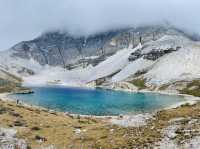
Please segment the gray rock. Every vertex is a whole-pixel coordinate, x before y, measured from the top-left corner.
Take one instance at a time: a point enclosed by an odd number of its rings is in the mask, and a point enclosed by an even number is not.
[[[33,40],[29,41],[24,41],[16,45],[11,48],[12,52],[12,56],[19,57],[25,59],[30,59],[32,58],[37,61],[42,65],[47,64],[53,66],[62,66],[66,67],[71,64],[77,63],[82,59],[86,57],[94,56],[98,56],[101,58],[97,59],[88,60],[87,63],[90,64],[95,65],[102,61],[104,56],[112,54],[121,49],[126,48],[131,46],[134,47],[138,45],[140,41],[144,43],[151,40],[156,40],[166,34],[183,34],[175,29],[170,27],[154,26],[145,26],[147,27],[130,28],[126,29],[114,30],[96,34],[85,37],[86,36],[81,36],[77,37],[71,35],[67,33],[56,31],[45,33]],[[155,60],[158,56],[153,56],[148,55],[146,58]],[[29,71],[26,73],[35,73],[28,70],[21,70],[24,71]],[[135,55],[137,59],[141,55]]]
[[[26,140],[16,138],[16,130],[12,129],[10,129],[0,128],[0,149],[16,149],[14,148],[22,149],[27,149],[28,147],[25,141]]]
[[[180,48],[176,48],[176,50],[172,48],[168,48],[170,49],[163,49],[165,50],[161,49],[153,49],[149,52],[144,54],[142,54],[142,50],[141,49],[137,50],[133,53],[132,52],[128,59],[130,60],[128,61],[134,61],[142,57],[145,59],[154,61],[167,54],[177,51],[177,49],[181,49]]]

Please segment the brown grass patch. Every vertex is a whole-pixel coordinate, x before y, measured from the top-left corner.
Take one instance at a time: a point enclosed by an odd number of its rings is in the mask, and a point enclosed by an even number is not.
[[[79,119],[66,116],[62,113],[57,113],[57,115],[51,114],[46,111],[33,108],[29,108],[21,106],[19,107],[15,105],[15,103],[10,102],[6,102],[0,101],[0,108],[4,108],[6,111],[13,110],[22,116],[22,118],[17,117],[13,115],[8,112],[3,112],[0,116],[0,127],[7,127],[14,126],[12,127],[18,130],[17,137],[26,139],[31,148],[37,148],[41,146],[47,146],[52,144],[59,148],[95,148],[107,148],[111,149],[118,148],[137,148],[151,147],[153,143],[159,141],[161,138],[161,130],[169,125],[169,121],[174,118],[185,117],[200,118],[200,104],[193,106],[183,106],[177,109],[174,109],[162,111],[155,115],[155,120],[150,120],[146,127],[137,127],[139,128],[132,127],[124,128],[110,124],[105,121],[93,118],[84,118],[80,117]],[[42,143],[38,143],[38,141],[35,136],[39,136],[37,138],[44,138]],[[16,120],[23,124],[22,126],[15,126]],[[81,132],[79,134],[75,131],[80,128]]]

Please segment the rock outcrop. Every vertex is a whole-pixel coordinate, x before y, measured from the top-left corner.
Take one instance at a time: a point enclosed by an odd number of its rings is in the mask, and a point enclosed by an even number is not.
[[[134,61],[142,57],[147,60],[151,60],[154,61],[163,56],[166,54],[170,54],[169,53],[177,51],[177,50],[181,48],[177,47],[176,48],[176,49],[171,48],[163,49],[152,49],[150,52],[146,53],[143,54],[141,50],[142,49],[139,49],[132,53],[131,54],[129,58],[129,61]]]
[[[0,128],[0,148],[3,149],[28,149],[28,145],[26,144],[25,140],[21,139],[19,139],[16,137],[16,133],[17,131],[13,129],[10,129]]]

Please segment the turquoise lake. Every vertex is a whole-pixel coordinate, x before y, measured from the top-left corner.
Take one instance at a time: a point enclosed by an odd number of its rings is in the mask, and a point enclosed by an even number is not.
[[[51,109],[65,112],[65,111],[78,114],[89,115],[98,115],[96,116],[110,115],[129,114],[136,113],[151,112],[165,108],[173,105],[183,101],[183,97],[179,96],[173,96],[165,95],[150,93],[132,93],[116,91],[99,89],[89,89],[75,88],[53,87],[31,87],[34,92],[33,94],[21,94],[9,95],[14,99],[18,99],[23,102],[29,104],[33,105],[40,106]]]

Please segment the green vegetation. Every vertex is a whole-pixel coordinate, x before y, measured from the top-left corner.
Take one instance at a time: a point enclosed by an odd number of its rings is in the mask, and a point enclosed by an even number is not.
[[[14,91],[12,90],[18,86],[21,86],[17,83],[16,83],[6,80],[0,78],[0,93],[7,92],[9,92]]]
[[[1,69],[0,70],[2,72],[6,75],[7,75],[8,79],[9,80],[16,83],[21,83],[22,81],[22,79],[8,72]]]
[[[169,84],[165,84],[161,86],[160,85],[159,90],[161,90],[162,91],[167,89],[169,86]]]
[[[20,80],[20,79],[16,77],[17,79],[18,80],[14,80],[4,79],[0,78],[0,93],[10,92],[23,93],[31,93],[33,92],[29,89],[25,87],[22,87],[21,84],[22,80]]]
[[[200,97],[200,80],[195,80],[193,81],[188,83],[186,87],[183,89],[178,91],[181,92],[179,93],[191,95],[195,96]]]
[[[147,86],[145,84],[146,80],[144,79],[142,79],[138,78],[140,79],[135,79],[131,81],[128,82],[136,86],[136,88],[137,86],[139,90],[147,88]]]
[[[0,69],[0,73],[3,74],[1,78],[0,76],[0,93],[7,92],[11,92],[17,90],[21,88],[21,84],[23,80],[20,78],[4,70]]]

